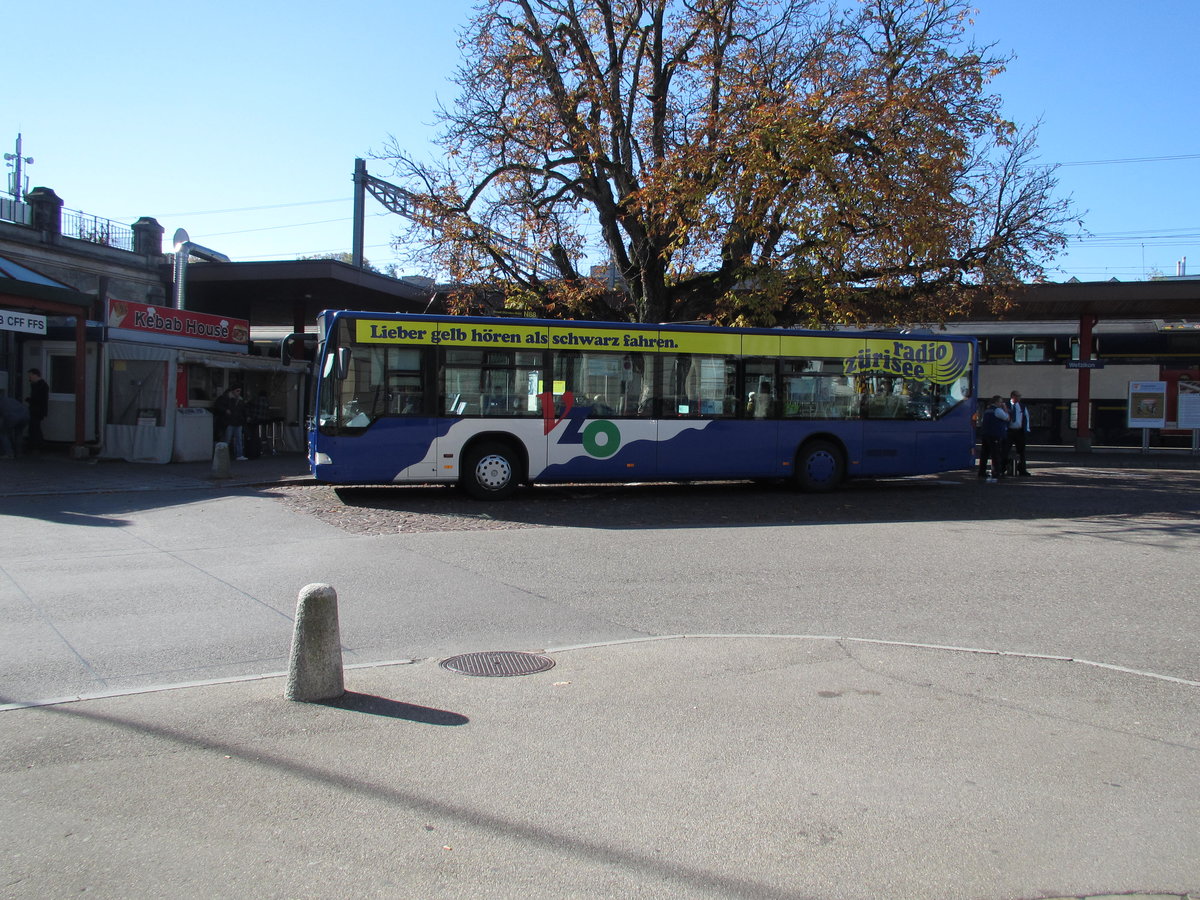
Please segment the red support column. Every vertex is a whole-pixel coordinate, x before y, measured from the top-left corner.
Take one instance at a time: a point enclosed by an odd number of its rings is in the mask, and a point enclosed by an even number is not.
[[[86,433],[87,360],[86,347],[86,315],[81,309],[75,316],[75,361],[74,384],[75,402],[74,441],[71,449],[72,459],[85,459],[89,454],[85,441]]]
[[[1078,388],[1077,395],[1078,401],[1077,432],[1075,446],[1076,452],[1089,453],[1092,449],[1090,418],[1090,368],[1083,367],[1078,370]],[[1080,319],[1079,336],[1080,362],[1089,361],[1092,357],[1093,329],[1098,320],[1095,315],[1083,314]]]

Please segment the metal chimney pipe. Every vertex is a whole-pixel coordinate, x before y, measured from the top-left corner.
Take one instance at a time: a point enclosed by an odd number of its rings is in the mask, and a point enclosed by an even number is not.
[[[186,231],[181,228],[176,231],[173,240],[175,254],[173,271],[174,285],[174,308],[181,310],[186,309],[186,277],[189,256],[195,256],[205,261],[216,262],[231,262],[228,256],[191,242]]]

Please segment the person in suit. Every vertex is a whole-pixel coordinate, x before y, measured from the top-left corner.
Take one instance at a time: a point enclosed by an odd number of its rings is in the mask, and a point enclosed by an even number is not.
[[[1030,430],[1029,410],[1023,402],[1021,393],[1016,390],[1012,390],[1008,404],[1009,419],[1008,432],[1008,440],[1011,454],[1010,458],[1016,462],[1016,474],[1022,476],[1029,476],[1026,453],[1026,437]]]

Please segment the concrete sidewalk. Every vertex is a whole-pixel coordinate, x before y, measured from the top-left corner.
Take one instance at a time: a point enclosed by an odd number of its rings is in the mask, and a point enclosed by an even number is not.
[[[0,863],[0,897],[241,898],[710,897],[1012,900],[1109,896],[1177,898],[1200,893],[1200,684],[1076,660],[820,636],[675,636],[588,646],[496,649],[540,651],[556,665],[538,674],[500,678],[461,676],[431,659],[347,670],[347,697],[328,705],[287,702],[281,676],[214,683],[0,712],[0,816],[8,842]],[[213,479],[209,463],[160,466],[47,458],[0,462],[0,494],[13,496],[156,490],[212,491],[310,480],[299,455],[231,464],[231,479]],[[1034,451],[1043,468],[1195,468],[1193,457]]]
[[[472,897],[1042,898],[1111,895],[1183,898],[1200,887],[1200,779],[1194,725],[1200,718],[1197,686],[1080,663],[827,638],[701,636],[549,651],[550,671],[509,678],[464,677],[431,661],[347,671],[347,697],[331,706],[287,702],[280,678],[204,686],[0,713],[0,816],[8,825],[0,897],[39,898],[72,896],[217,898]]]
[[[215,477],[212,462],[155,464],[99,459],[73,460],[61,452],[50,451],[39,455],[27,455],[13,459],[0,459],[0,496],[23,496],[47,494],[107,493],[125,491],[168,490],[214,490],[260,484],[289,482],[312,483],[306,457],[299,453],[278,454],[254,460],[229,462],[229,477]]]

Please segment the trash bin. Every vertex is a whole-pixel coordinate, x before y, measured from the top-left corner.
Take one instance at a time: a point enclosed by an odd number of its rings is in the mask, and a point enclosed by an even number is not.
[[[214,445],[212,416],[207,409],[187,407],[176,409],[175,435],[172,462],[195,462],[211,460]]]

